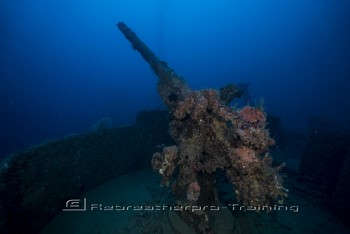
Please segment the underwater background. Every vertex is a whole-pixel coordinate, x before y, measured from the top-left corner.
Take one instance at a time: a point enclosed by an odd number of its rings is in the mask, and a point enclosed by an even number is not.
[[[249,83],[250,104],[263,97],[266,113],[281,117],[283,128],[290,128],[308,132],[310,117],[317,116],[332,120],[336,129],[349,130],[350,108],[350,31],[349,0],[332,1],[320,0],[296,1],[262,1],[240,0],[228,1],[164,0],[70,1],[66,0],[54,1],[39,0],[33,1],[14,0],[10,1],[0,0],[0,7],[0,111],[0,156],[44,141],[88,131],[90,127],[102,118],[109,118],[114,126],[126,126],[135,122],[136,115],[140,110],[164,108],[156,89],[157,78],[138,54],[130,50],[130,46],[116,27],[117,22],[124,21],[140,36],[156,54],[173,68],[195,89],[222,87],[228,83]]]
[[[243,0],[114,0],[97,1],[85,0],[0,0],[0,233],[197,233],[202,230],[224,233],[349,233],[350,150],[350,0],[263,1]],[[270,212],[252,212],[231,209],[224,212],[199,212],[204,223],[190,222],[197,213],[182,217],[171,209],[154,212],[139,210],[112,213],[105,209],[132,205],[165,204],[170,206],[181,202],[181,197],[205,205],[210,202],[228,206],[241,202],[244,197],[271,203]],[[151,69],[140,55],[140,44],[124,38],[131,35],[128,25],[163,62]],[[174,69],[195,92],[189,92],[179,79],[173,79],[157,87],[158,78],[152,69],[160,74],[165,64]],[[210,89],[219,89],[231,83],[244,90],[242,98],[231,102],[229,89],[220,89],[220,96]],[[78,201],[84,212],[66,212],[71,201]],[[196,173],[198,182],[185,173]],[[281,210],[275,210],[284,200]]]

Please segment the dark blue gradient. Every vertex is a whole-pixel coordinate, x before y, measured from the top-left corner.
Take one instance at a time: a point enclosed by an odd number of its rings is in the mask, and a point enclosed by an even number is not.
[[[115,26],[118,21],[125,21],[153,51],[186,79],[191,87],[198,89],[211,87],[218,88],[228,83],[249,83],[252,99],[264,98],[266,112],[282,117],[284,127],[306,131],[310,116],[321,116],[332,119],[343,129],[349,129],[350,109],[350,0],[331,1],[327,0],[288,1],[270,0],[266,1],[238,0],[205,1],[185,0],[151,0],[147,1],[131,0],[100,1],[64,0],[0,0],[0,156],[48,140],[86,131],[101,118],[110,117],[114,126],[132,125],[139,110],[163,108],[156,89],[156,78],[146,63],[132,48]]]

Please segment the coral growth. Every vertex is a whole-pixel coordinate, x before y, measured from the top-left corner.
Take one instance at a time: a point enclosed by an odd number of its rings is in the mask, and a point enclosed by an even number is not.
[[[223,102],[223,103],[227,105],[235,98],[240,98],[242,95],[244,91],[241,89],[240,89],[233,84],[229,84],[222,88],[220,88],[220,98]]]
[[[175,146],[172,146],[168,147],[164,147],[162,153],[158,153],[158,152],[153,155],[152,161],[152,165],[153,169],[158,170],[160,174],[164,177],[162,181],[163,186],[164,185],[169,186],[169,177],[173,175],[175,168],[176,163],[175,159],[176,160],[178,156],[178,148]]]
[[[192,201],[197,201],[199,197],[200,193],[200,184],[199,186],[198,182],[191,182],[188,187],[187,192],[187,200]]]
[[[205,206],[217,204],[215,190],[215,173],[218,168],[226,171],[227,178],[234,184],[237,198],[242,204],[253,205],[271,205],[278,199],[282,199],[285,195],[278,172],[279,168],[272,168],[271,159],[268,154],[268,148],[275,143],[266,129],[266,115],[262,109],[246,106],[239,110],[235,110],[228,105],[233,98],[242,94],[233,86],[228,86],[219,91],[211,89],[196,91],[189,89],[183,80],[164,62],[160,61],[146,45],[122,22],[117,25],[135,49],[139,51],[145,60],[150,64],[152,69],[159,78],[158,90],[161,97],[169,109],[171,119],[170,126],[170,134],[178,146],[164,147],[163,152],[154,153],[151,166],[163,176],[162,184],[171,185],[172,190],[177,197],[178,205],[194,205]],[[195,227],[199,232],[207,232],[209,228],[208,214],[204,211],[192,212],[185,210],[181,213],[184,220]]]
[[[217,169],[225,170],[228,178],[235,186],[237,200],[243,204],[250,205],[272,205],[277,199],[281,201],[286,194],[283,190],[280,177],[278,173],[278,169],[271,166],[272,160],[268,154],[268,147],[274,144],[266,128],[266,114],[260,109],[248,106],[238,110],[228,107],[220,98],[216,90],[210,89],[206,90],[189,92],[171,111],[172,117],[170,124],[170,134],[178,146],[165,147],[162,154],[158,152],[153,155],[152,166],[163,175],[166,184],[173,183],[173,191],[177,196],[179,204],[206,205],[216,204],[215,196],[215,178],[214,174]],[[204,212],[202,216],[196,213],[196,220],[202,219],[199,230],[206,230],[208,223],[204,221],[206,217]],[[187,213],[183,219],[192,220]],[[169,154],[168,148],[177,153]],[[178,173],[172,177],[176,168],[178,169]]]
[[[249,106],[245,106],[239,111],[239,115],[241,116],[243,120],[249,123],[258,123],[262,125],[264,125],[266,121],[266,119],[265,115],[262,110]]]

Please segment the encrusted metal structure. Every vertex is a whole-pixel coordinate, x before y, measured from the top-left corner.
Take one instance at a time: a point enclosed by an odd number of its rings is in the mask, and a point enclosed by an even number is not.
[[[149,64],[154,72],[159,78],[158,87],[159,94],[169,110],[170,116],[170,134],[177,145],[164,147],[162,151],[154,153],[151,166],[163,176],[162,185],[169,186],[177,198],[178,205],[187,206],[205,206],[218,204],[215,186],[215,173],[218,168],[224,170],[229,181],[234,184],[236,197],[239,203],[256,206],[273,205],[278,199],[280,203],[286,195],[285,190],[282,186],[282,180],[278,172],[282,166],[273,168],[271,164],[272,160],[268,153],[269,146],[273,145],[274,141],[266,128],[266,115],[262,108],[247,106],[240,109],[234,109],[228,105],[236,96],[240,96],[241,92],[232,85],[227,86],[219,91],[214,89],[193,90],[188,87],[185,82],[173,69],[169,68],[166,62],[160,60],[137,36],[125,23],[120,22],[117,26],[127,39]],[[210,216],[205,210],[194,211],[182,210],[181,215],[182,219],[202,233],[210,232]]]

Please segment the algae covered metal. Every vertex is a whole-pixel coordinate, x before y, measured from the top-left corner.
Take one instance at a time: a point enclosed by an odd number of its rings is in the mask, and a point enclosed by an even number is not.
[[[211,89],[193,90],[188,87],[185,82],[173,69],[169,68],[166,62],[160,60],[137,36],[125,23],[121,22],[117,26],[133,46],[151,66],[151,68],[158,77],[158,91],[163,101],[169,109],[170,116],[169,133],[177,145],[164,147],[162,151],[154,153],[151,166],[163,176],[161,184],[171,188],[177,199],[177,205],[203,207],[218,204],[215,182],[215,172],[219,169],[224,170],[229,181],[234,185],[237,202],[244,205],[257,206],[275,205],[277,201],[281,203],[286,195],[286,190],[282,186],[282,180],[278,172],[283,166],[272,167],[272,160],[267,151],[274,143],[266,127],[266,114],[262,108],[246,106],[240,109],[235,109],[229,106],[230,101],[242,94],[233,84],[219,90]],[[200,232],[210,232],[209,221],[211,217],[205,209],[190,211],[185,209],[181,211],[181,218]]]

